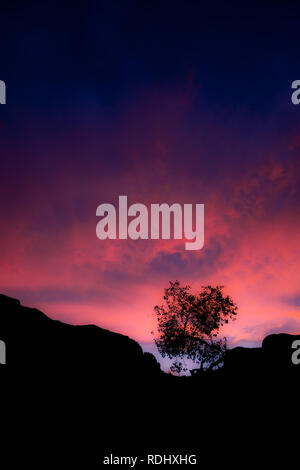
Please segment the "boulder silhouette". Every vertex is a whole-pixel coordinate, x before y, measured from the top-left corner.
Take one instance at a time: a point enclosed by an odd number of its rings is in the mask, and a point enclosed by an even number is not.
[[[300,335],[295,335],[280,333],[278,334],[273,334],[269,335],[265,338],[262,343],[262,348],[264,355],[266,363],[266,367],[274,373],[297,374],[300,370],[300,364],[294,364],[292,360],[292,355],[294,351],[293,344],[297,339],[300,343]]]

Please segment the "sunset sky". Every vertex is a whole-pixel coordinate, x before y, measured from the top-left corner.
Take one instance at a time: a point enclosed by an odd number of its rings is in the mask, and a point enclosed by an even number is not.
[[[38,307],[53,318],[76,324],[92,323],[131,336],[150,351],[155,321],[152,308],[160,302],[168,281],[178,279],[196,289],[207,284],[222,284],[239,306],[238,318],[225,332],[232,345],[257,345],[268,332],[300,332],[299,242],[300,238],[300,107],[291,103],[291,82],[300,78],[299,43],[299,9],[294,2],[253,2],[240,10],[236,1],[219,8],[194,1],[153,2],[149,1],[88,2],[77,8],[75,2],[60,1],[60,12],[51,9],[52,2],[17,2],[4,7],[0,33],[1,49],[0,79],[7,83],[7,104],[0,107],[1,173],[0,292],[21,299],[24,305]],[[99,240],[96,236],[96,207],[103,202],[118,204],[118,195],[127,194],[129,203],[205,203],[205,245],[201,251],[186,251],[181,240]]]

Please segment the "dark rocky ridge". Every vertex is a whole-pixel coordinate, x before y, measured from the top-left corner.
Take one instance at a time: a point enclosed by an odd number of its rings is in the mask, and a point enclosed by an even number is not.
[[[11,367],[28,370],[37,368],[42,371],[49,370],[82,373],[86,375],[92,373],[94,379],[101,381],[106,377],[130,376],[134,379],[148,378],[155,379],[165,377],[153,355],[149,353],[144,354],[138,343],[126,336],[109,331],[93,325],[85,325],[75,326],[51,319],[39,310],[22,306],[18,300],[0,294],[0,339],[5,341],[7,350],[7,364]],[[292,375],[300,373],[300,366],[294,365],[291,360],[292,352],[292,344],[295,339],[300,340],[300,335],[274,334],[265,338],[261,348],[250,348],[238,347],[228,350],[224,367],[212,376],[228,376],[233,380],[235,376],[240,377],[248,377],[270,375],[276,376],[283,373]],[[174,382],[175,378],[168,378]]]
[[[76,368],[93,367],[98,366],[100,374],[108,367],[116,367],[120,362],[120,352],[122,358],[122,362],[128,366],[128,372],[140,369],[143,359],[143,352],[138,343],[126,336],[109,331],[93,325],[84,325],[78,326],[66,324],[56,320],[52,320],[40,311],[34,308],[23,307],[18,300],[0,295],[0,338],[5,341],[7,348],[7,364],[14,367],[20,367],[26,363],[26,367],[35,367],[40,365],[58,367],[76,366]]]
[[[228,352],[224,368],[211,375],[178,378],[162,373],[154,357],[142,351],[139,345],[129,338],[94,326],[71,326],[52,320],[38,310],[21,306],[19,301],[0,295],[0,338],[7,343],[7,365],[0,367],[2,402],[9,409],[7,425],[2,412],[2,428],[16,450],[9,458],[19,467],[44,468],[46,462],[54,468],[100,468],[99,462],[104,454],[130,455],[196,453],[203,464],[203,457],[211,456],[213,467],[232,461],[233,450],[246,455],[248,464],[256,468],[258,456],[260,463],[269,464],[274,449],[283,449],[283,439],[287,429],[292,430],[290,420],[298,404],[296,386],[300,368],[291,364],[291,343],[300,336],[284,335],[271,335],[264,340],[262,348],[234,348]],[[289,448],[296,444],[297,432],[289,432]],[[2,461],[6,446],[3,440],[1,450]]]

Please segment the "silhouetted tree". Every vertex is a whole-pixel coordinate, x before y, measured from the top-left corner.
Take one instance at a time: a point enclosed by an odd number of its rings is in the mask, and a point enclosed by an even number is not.
[[[223,286],[204,286],[202,291],[195,295],[191,293],[189,285],[181,286],[179,281],[170,282],[170,286],[165,291],[163,305],[153,307],[157,316],[159,337],[154,340],[162,356],[176,359],[171,368],[173,372],[179,373],[187,369],[184,363],[185,358],[190,359],[200,366],[200,371],[218,368],[223,361],[226,345],[226,338],[217,339],[220,328],[234,318],[237,313],[237,307],[231,298],[223,294]]]

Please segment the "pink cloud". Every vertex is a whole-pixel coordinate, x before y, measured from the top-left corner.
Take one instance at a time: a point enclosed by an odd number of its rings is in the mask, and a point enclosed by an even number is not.
[[[277,137],[274,141],[246,142],[239,131],[237,116],[232,129],[225,123],[203,115],[201,111],[188,128],[188,117],[193,111],[193,88],[182,94],[151,94],[138,105],[133,105],[112,124],[95,123],[91,126],[82,126],[71,135],[60,136],[53,142],[42,136],[36,144],[41,154],[46,149],[46,161],[53,156],[53,164],[49,169],[40,161],[17,176],[17,197],[5,182],[5,188],[10,196],[0,237],[1,247],[0,259],[2,268],[0,274],[1,292],[25,298],[26,302],[41,308],[53,317],[75,323],[94,323],[129,335],[141,341],[150,341],[154,322],[152,312],[169,280],[177,278],[198,288],[207,283],[224,284],[239,306],[240,316],[228,332],[234,341],[258,339],[273,325],[283,326],[287,319],[299,320],[299,308],[283,300],[298,294],[300,225],[295,214],[299,182],[298,137]],[[205,248],[199,252],[187,253],[181,241],[101,241],[96,238],[96,206],[102,202],[116,203],[120,194],[128,195],[130,202],[154,203],[158,202],[205,203]],[[117,155],[114,168],[110,160],[110,154]],[[247,153],[247,166],[242,162]]]

